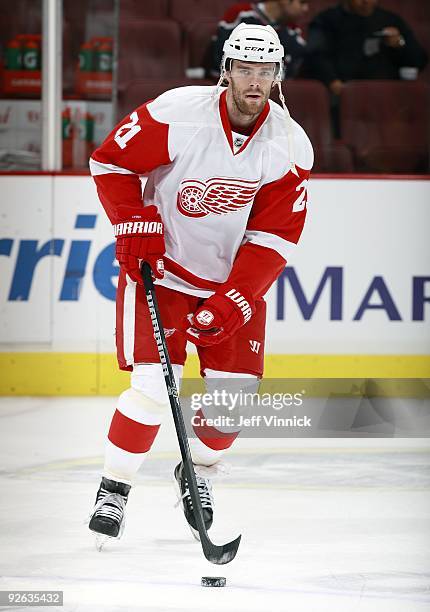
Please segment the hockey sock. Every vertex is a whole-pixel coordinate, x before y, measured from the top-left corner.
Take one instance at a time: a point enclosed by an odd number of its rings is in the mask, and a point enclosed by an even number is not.
[[[210,466],[220,460],[225,451],[231,446],[238,435],[240,431],[226,433],[218,430],[212,426],[195,424],[193,427],[196,437],[190,438],[189,440],[192,457],[195,464]],[[197,417],[205,417],[200,409],[196,414]]]
[[[230,397],[237,396],[243,391],[251,394],[257,392],[260,381],[256,376],[243,373],[232,373],[205,368],[205,385],[209,396],[220,390],[227,393],[227,405],[218,410],[216,401],[204,409],[198,409],[194,416],[193,423],[193,429],[196,436],[189,440],[194,464],[209,466],[218,462],[227,449],[231,447],[240,432],[239,428],[228,427],[224,432],[222,426],[216,427],[208,423],[210,419],[214,420],[218,416],[229,416]],[[246,408],[246,401],[242,408]]]
[[[110,479],[130,484],[150,449],[160,427],[162,414],[168,409],[166,405],[158,403],[134,389],[130,388],[120,395],[117,407],[112,419],[105,450],[104,476]]]

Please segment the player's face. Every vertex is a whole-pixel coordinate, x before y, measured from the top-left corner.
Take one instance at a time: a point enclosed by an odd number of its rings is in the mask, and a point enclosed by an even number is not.
[[[229,84],[235,105],[242,114],[249,115],[255,115],[261,113],[270,95],[275,75],[276,63],[266,63],[244,62],[237,60],[233,60],[231,69],[227,74],[229,80]]]

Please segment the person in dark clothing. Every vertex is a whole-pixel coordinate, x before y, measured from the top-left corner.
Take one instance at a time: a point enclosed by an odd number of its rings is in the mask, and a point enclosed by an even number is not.
[[[377,6],[379,0],[347,0],[320,13],[314,18],[309,27],[306,64],[308,75],[325,83],[333,95],[339,95],[346,81],[360,79],[385,79],[416,78],[418,71],[425,67],[427,60],[426,52],[416,40],[412,31],[400,16]]]
[[[411,30],[400,16],[377,6],[379,0],[344,0],[343,2],[318,14],[309,25],[307,51],[304,70],[306,77],[321,80],[328,88],[331,95],[331,112],[333,132],[334,137],[340,137],[339,112],[339,95],[348,80],[416,78],[419,70],[425,67],[427,60],[427,54],[417,41]]]
[[[224,43],[229,37],[234,28],[241,23],[260,25],[270,25],[275,29],[286,52],[284,60],[284,78],[293,78],[298,73],[304,57],[306,46],[299,23],[307,12],[309,7],[309,0],[270,0],[265,2],[253,3],[238,3],[229,8],[218,25],[217,35],[210,48],[209,75],[216,78],[219,76],[222,57],[222,51]]]

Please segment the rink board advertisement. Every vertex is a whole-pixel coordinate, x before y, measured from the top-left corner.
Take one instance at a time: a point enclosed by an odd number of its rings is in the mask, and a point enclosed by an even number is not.
[[[430,331],[430,182],[425,180],[315,179],[311,182],[306,225],[299,247],[283,273],[267,296],[268,307],[266,376],[304,376],[336,376],[367,375],[384,376],[426,377],[429,373]],[[96,371],[88,392],[100,392],[100,362],[106,363],[113,377],[117,376],[113,359],[115,315],[114,302],[118,274],[112,229],[98,200],[94,184],[88,176],[12,176],[1,176],[2,226],[0,239],[1,307],[1,347],[4,372],[21,362],[28,368],[52,367],[53,359],[62,364],[64,376],[68,368]],[[59,382],[58,392],[67,388]]]

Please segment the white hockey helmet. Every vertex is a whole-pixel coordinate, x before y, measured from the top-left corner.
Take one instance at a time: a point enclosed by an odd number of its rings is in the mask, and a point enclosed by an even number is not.
[[[232,31],[229,37],[225,42],[223,48],[223,55],[221,67],[222,74],[228,69],[226,64],[228,59],[235,59],[244,61],[266,63],[273,62],[277,64],[277,69],[275,75],[275,80],[281,80],[284,54],[284,49],[274,28],[269,25],[264,26],[241,23]]]

